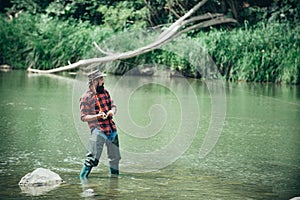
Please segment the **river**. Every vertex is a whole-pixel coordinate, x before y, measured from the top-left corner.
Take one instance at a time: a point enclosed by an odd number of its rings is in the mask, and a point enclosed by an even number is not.
[[[9,72],[0,72],[0,137],[0,171],[1,181],[0,199],[7,199],[154,199],[289,199],[300,194],[300,86],[247,83],[224,83],[224,91],[212,83],[192,79],[107,76],[104,83],[118,107],[118,112],[115,118],[118,128],[122,158],[120,166],[121,174],[119,178],[109,178],[106,155],[103,154],[101,164],[93,170],[87,183],[83,184],[78,177],[85,155],[85,146],[89,133],[87,125],[79,120],[79,98],[87,86],[83,77],[27,74],[23,71],[11,71]],[[24,190],[17,185],[21,178],[38,167],[48,168],[60,175],[64,181],[59,187],[41,194],[33,190]],[[87,189],[93,189],[95,197],[84,197],[82,192]]]

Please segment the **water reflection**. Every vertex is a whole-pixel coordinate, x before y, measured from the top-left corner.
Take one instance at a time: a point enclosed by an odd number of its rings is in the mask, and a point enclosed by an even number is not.
[[[108,198],[106,199],[114,199],[118,197],[120,193],[119,184],[119,178],[115,178],[117,177],[113,178],[109,178],[108,183],[108,188],[105,193]]]
[[[59,187],[61,185],[59,184],[55,185],[51,185],[35,186],[31,186],[19,185],[20,188],[22,193],[26,194],[27,195],[34,196],[38,196],[43,195]]]
[[[115,199],[118,197],[119,197],[120,192],[119,187],[119,178],[117,177],[111,177],[107,179],[100,179],[97,181],[89,179],[85,179],[80,181],[81,182],[82,190],[81,196],[87,199],[89,199],[93,197],[101,196],[102,198],[100,199]],[[104,185],[104,183],[107,183],[107,185]]]
[[[181,155],[179,159],[157,172],[135,174],[122,171],[119,179],[109,179],[105,166],[99,167],[105,171],[101,177],[93,175],[85,188],[94,190],[96,197],[85,197],[92,199],[153,199],[157,198],[172,199],[286,199],[299,195],[300,188],[299,157],[300,147],[299,138],[300,128],[299,124],[300,112],[300,86],[271,85],[240,83],[229,83],[225,85],[227,111],[223,131],[221,136],[212,152],[204,159],[199,159],[199,151],[211,119],[211,98],[206,84],[197,80],[188,80],[195,93],[201,116],[195,138],[185,153]],[[79,180],[78,176],[86,146],[80,141],[74,122],[75,118],[83,129],[87,127],[78,117],[73,118],[73,109],[71,101],[76,100],[74,108],[78,110],[78,98],[73,98],[73,80],[66,77],[29,75],[20,71],[4,73],[0,73],[0,130],[0,179],[0,196],[4,199],[33,199],[28,193],[24,193],[17,183],[24,174],[38,167],[43,167],[55,170],[67,183],[39,196],[38,199],[83,199],[82,194],[85,190]],[[149,124],[148,105],[158,102],[165,102],[167,110],[178,103],[176,96],[164,87],[152,85],[145,87],[139,88],[128,105],[122,105],[124,99],[114,95],[116,103],[120,106],[120,111],[130,108],[138,124]],[[182,109],[171,109],[172,116],[167,120],[161,134],[154,135],[150,139],[132,138],[120,129],[121,146],[135,152],[153,150],[157,146],[166,145],[173,136],[171,131],[178,129],[178,118]],[[175,91],[179,91],[189,97],[191,90],[186,89],[180,79],[168,80]],[[113,92],[115,83],[121,78],[111,76],[106,82],[107,88]],[[124,158],[120,164],[135,167],[144,167],[142,162],[136,163]],[[186,118],[194,123],[192,116],[195,111],[195,107],[191,106],[187,98],[186,104],[192,112]],[[119,86],[126,93],[126,86],[135,85],[136,79],[128,79],[126,84]],[[80,129],[80,133],[87,138],[89,134],[88,130]],[[126,119],[119,113],[116,117],[125,123]],[[188,125],[185,130],[179,132],[183,135],[190,130]],[[145,163],[158,161],[149,159]],[[166,156],[163,151],[161,155]]]

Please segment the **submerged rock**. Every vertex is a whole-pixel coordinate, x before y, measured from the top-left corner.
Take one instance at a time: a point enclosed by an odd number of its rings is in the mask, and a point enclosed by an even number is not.
[[[95,196],[94,190],[90,188],[88,189],[87,189],[82,193],[82,197],[90,197]]]
[[[23,177],[21,179],[19,183],[19,185],[23,193],[25,193],[36,196],[39,195],[43,194],[52,190],[60,185],[63,181],[63,179],[57,174],[48,169],[42,168],[38,168],[32,172],[27,174]]]

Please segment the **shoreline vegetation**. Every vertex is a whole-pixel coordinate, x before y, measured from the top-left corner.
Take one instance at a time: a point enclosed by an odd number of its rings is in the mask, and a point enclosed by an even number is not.
[[[300,26],[298,21],[294,22],[286,20],[262,20],[252,25],[246,20],[237,27],[211,27],[205,30],[201,30],[196,33],[184,35],[186,37],[197,43],[207,51],[216,65],[223,79],[230,81],[265,82],[292,84],[300,84]],[[33,15],[27,12],[23,12],[16,18],[10,20],[4,15],[0,15],[0,65],[8,65],[15,69],[20,69],[25,70],[29,67],[40,69],[51,69],[67,65],[69,63],[73,63],[83,59],[101,56],[97,50],[93,45],[93,42],[105,44],[112,47],[116,46],[114,38],[112,36],[116,35],[116,31],[100,25],[94,25],[86,21],[78,20],[61,20],[55,17],[51,17],[45,14],[37,13]],[[134,68],[146,65],[150,65],[155,71],[155,66],[165,66],[166,70],[182,73],[185,77],[201,78],[201,74],[198,73],[197,68],[185,60],[171,53],[158,48],[157,50],[132,58],[112,63],[109,63],[110,69],[109,73],[121,75]],[[122,46],[127,50],[131,48],[135,45],[139,45],[140,41],[125,37]],[[114,49],[122,51],[123,49]],[[73,73],[77,71],[69,71]]]

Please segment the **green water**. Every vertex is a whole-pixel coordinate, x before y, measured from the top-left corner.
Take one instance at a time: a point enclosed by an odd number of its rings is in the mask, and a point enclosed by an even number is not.
[[[215,146],[205,158],[199,159],[199,151],[211,122],[212,111],[211,106],[212,98],[205,83],[195,80],[188,80],[189,88],[183,88],[185,79],[164,79],[165,83],[179,89],[174,92],[167,87],[157,84],[149,84],[149,78],[142,77],[130,77],[120,85],[121,91],[115,88],[121,77],[110,76],[105,79],[105,86],[112,91],[112,95],[119,108],[115,119],[118,125],[122,152],[121,169],[123,169],[119,178],[109,178],[108,170],[104,160],[91,174],[88,183],[82,185],[78,177],[85,153],[85,138],[89,136],[87,125],[78,120],[77,96],[85,89],[86,83],[81,84],[83,88],[73,87],[78,82],[72,77],[30,75],[20,71],[0,72],[0,137],[0,170],[1,182],[0,199],[198,199],[288,199],[300,195],[300,86],[288,86],[268,84],[231,83],[225,85],[226,95],[226,111],[223,129]],[[177,140],[175,145],[169,142],[179,133],[184,135],[183,140],[191,141],[183,154],[170,159],[173,161],[163,168],[144,173],[140,170],[148,167],[128,159],[127,153],[133,152],[139,154],[153,152],[171,144],[172,150],[180,149],[181,142]],[[48,168],[57,173],[64,179],[65,183],[50,191],[38,196],[33,196],[21,190],[18,183],[22,176],[39,167]],[[96,196],[83,198],[81,193],[88,188],[93,189]],[[131,92],[130,100],[123,98],[126,92]],[[180,103],[177,92],[182,92],[184,97]],[[130,89],[140,82],[145,83],[131,91]],[[168,159],[167,155],[162,152],[160,157]],[[181,121],[186,123],[183,129],[179,128],[184,125]],[[150,161],[156,167],[155,161]],[[196,129],[195,135],[191,134]],[[129,113],[129,118],[125,112]]]

